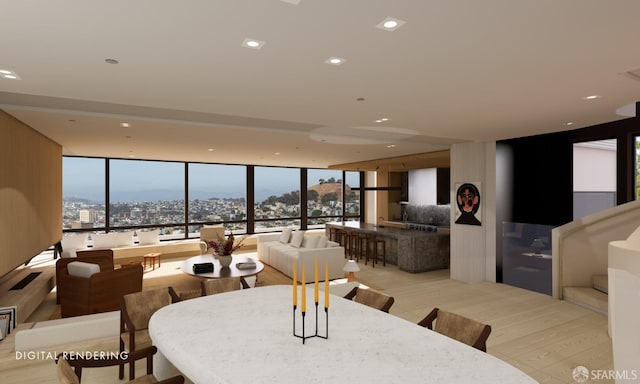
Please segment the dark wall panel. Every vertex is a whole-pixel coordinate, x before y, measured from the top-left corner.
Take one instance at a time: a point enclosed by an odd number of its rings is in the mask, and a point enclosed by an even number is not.
[[[510,221],[534,224],[541,224],[557,226],[564,224],[572,220],[572,208],[573,204],[572,165],[573,158],[572,151],[573,146],[572,136],[568,133],[553,134],[536,136],[503,141],[501,145],[509,148],[511,152],[512,163],[511,186],[511,208]]]
[[[450,168],[437,168],[437,204],[450,204],[451,189],[450,182]]]

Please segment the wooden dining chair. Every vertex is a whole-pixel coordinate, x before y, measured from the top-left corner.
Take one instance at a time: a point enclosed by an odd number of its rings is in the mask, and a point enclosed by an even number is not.
[[[376,291],[370,288],[365,289],[357,287],[354,287],[344,298],[357,302],[382,311],[388,313],[395,300],[393,297],[378,291]]]
[[[146,358],[147,368],[147,375],[127,382],[137,384],[147,383],[170,384],[180,384],[184,383],[184,377],[179,375],[160,381],[153,376],[153,356],[157,351],[157,347],[149,347],[123,358],[123,354],[109,355],[106,351],[104,356],[96,356],[93,358],[87,358],[83,356],[70,355],[61,353],[56,358],[58,380],[62,384],[81,384],[82,368],[93,368],[113,366],[125,363],[133,364],[138,360]]]
[[[226,277],[228,278],[212,279],[206,279],[201,282],[201,286],[202,296],[204,296],[242,289],[246,289],[250,288],[249,284],[245,280],[243,277]]]
[[[486,353],[486,342],[491,332],[491,326],[463,316],[450,312],[434,308],[425,318],[418,323],[419,326],[425,327],[471,346]]]
[[[195,298],[202,297],[202,290],[200,289],[192,289],[194,290],[189,290],[181,291],[177,292],[180,300],[181,301],[187,300]]]
[[[179,297],[172,287],[167,287],[150,290],[124,295],[121,300],[120,332],[119,349],[120,353],[127,352],[131,354],[152,346],[152,341],[148,332],[148,326],[151,316],[159,309],[174,302],[180,301]],[[135,379],[135,363],[129,363],[129,380]],[[124,376],[124,365],[128,362],[122,361],[119,364],[119,377],[121,380]]]

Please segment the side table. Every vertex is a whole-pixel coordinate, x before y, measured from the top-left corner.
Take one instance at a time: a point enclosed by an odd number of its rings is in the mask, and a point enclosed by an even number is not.
[[[158,269],[161,265],[161,257],[162,253],[148,253],[143,256],[144,262],[143,266],[144,266],[145,271],[147,268],[147,264],[149,264],[149,268],[150,268],[155,271],[155,262],[157,258],[158,264]]]

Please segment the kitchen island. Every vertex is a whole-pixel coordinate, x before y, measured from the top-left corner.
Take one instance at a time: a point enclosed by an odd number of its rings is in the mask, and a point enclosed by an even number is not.
[[[328,237],[332,228],[349,232],[358,232],[375,236],[379,239],[384,240],[386,255],[386,262],[397,265],[401,270],[413,273],[449,268],[450,252],[450,236],[448,231],[438,232],[382,226],[352,221],[336,222],[327,223],[325,228]]]

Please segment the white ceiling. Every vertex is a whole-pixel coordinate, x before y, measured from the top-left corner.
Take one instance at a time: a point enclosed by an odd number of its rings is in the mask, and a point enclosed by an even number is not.
[[[297,6],[293,0],[171,0],[50,1],[22,0],[0,2],[0,68],[15,71],[22,80],[0,79],[0,108],[63,145],[65,155],[72,155],[316,167],[446,149],[455,142],[488,141],[573,129],[621,119],[615,112],[619,107],[640,100],[640,81],[623,73],[640,68],[640,52],[638,48],[640,1],[634,0],[392,0],[301,0]],[[390,15],[407,23],[393,32],[376,29],[376,25]],[[260,51],[240,46],[246,37],[261,40],[266,43]],[[331,55],[348,59],[336,67],[324,63]],[[582,99],[593,93],[602,97],[594,100]],[[104,59],[117,59],[119,64],[107,64]],[[119,126],[124,121],[131,123],[129,129]]]

